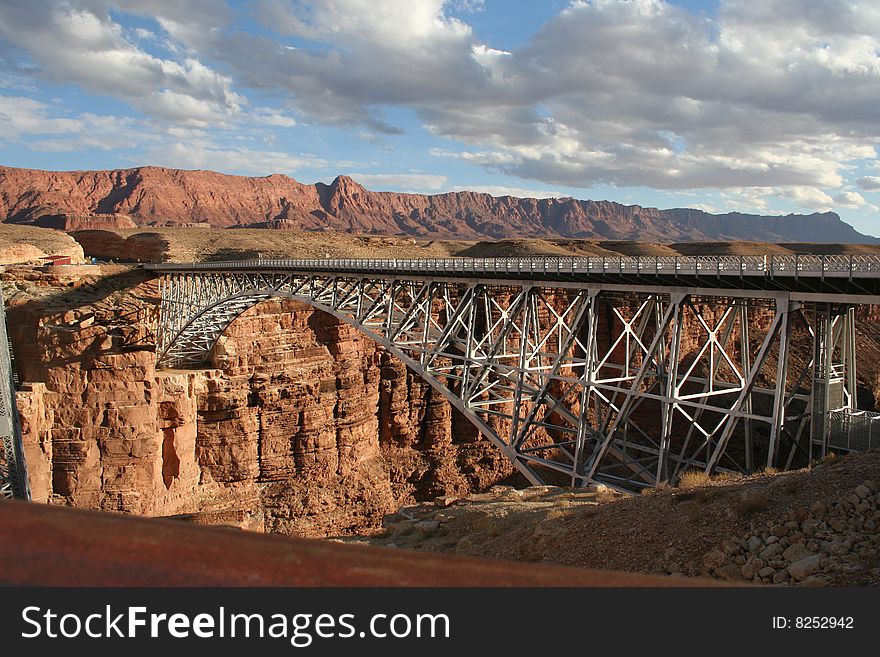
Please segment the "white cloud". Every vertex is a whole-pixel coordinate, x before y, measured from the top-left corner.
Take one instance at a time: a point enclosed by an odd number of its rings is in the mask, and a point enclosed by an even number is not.
[[[443,175],[416,173],[384,174],[353,173],[349,175],[358,182],[368,188],[380,190],[411,191],[433,191],[442,190],[446,185],[447,177]]]
[[[387,143],[378,135],[372,132],[366,130],[362,130],[358,132],[358,137],[363,140],[370,143],[383,147],[387,147]]]
[[[793,187],[781,190],[780,195],[785,198],[790,199],[798,205],[805,208],[824,211],[830,210],[837,199],[832,199],[829,195],[818,189],[811,187]]]
[[[112,150],[131,147],[155,140],[155,136],[139,122],[127,117],[105,116],[85,113],[69,116],[53,116],[54,108],[30,98],[0,95],[0,142],[17,142],[26,137],[31,139],[27,145],[30,150],[48,152],[71,152],[85,149]]]
[[[508,196],[523,198],[564,198],[566,195],[556,191],[540,189],[494,185],[465,185],[467,186],[455,187],[456,191],[470,191],[490,194],[495,197]]]
[[[141,40],[146,41],[156,41],[157,39],[156,34],[150,30],[145,28],[139,27],[134,29],[134,33],[135,37]]]
[[[266,30],[250,34],[233,24],[234,12],[223,0],[7,0],[0,5],[0,61],[9,61],[8,48],[28,54],[46,77],[122,99],[154,119],[204,130],[289,128],[298,122],[353,126],[368,136],[399,133],[383,108],[410,108],[433,135],[458,142],[458,146],[431,149],[433,157],[451,158],[547,186],[589,187],[598,184],[683,190],[722,189],[728,195],[719,201],[767,211],[779,199],[812,209],[866,207],[851,186],[874,192],[876,175],[853,180],[863,161],[876,161],[880,125],[880,3],[864,1],[721,0],[715,15],[697,15],[663,0],[575,2],[539,27],[526,44],[506,52],[482,40],[468,24],[468,12],[483,9],[481,0],[256,0],[248,9]],[[120,12],[155,18],[157,39],[168,47],[159,56],[146,47],[157,43],[141,27],[129,32],[116,20]],[[209,144],[189,155],[189,161],[242,162],[242,151]],[[296,168],[303,159],[275,151],[253,151],[268,170]],[[241,90],[251,88],[297,118],[275,109],[250,107]],[[0,131],[20,132],[27,113],[0,118]],[[421,179],[421,189],[438,189],[439,182]],[[63,123],[44,122],[44,129],[63,131]],[[377,177],[374,184],[396,184]]]
[[[472,46],[472,57],[492,75],[500,72],[498,65],[503,57],[508,57],[513,54],[507,51],[499,50],[488,47],[482,44],[476,44]]]
[[[880,176],[866,176],[855,180],[858,187],[866,191],[880,191]]]
[[[137,157],[137,164],[149,163],[176,168],[210,169],[243,174],[263,175],[274,172],[293,173],[306,167],[331,166],[327,161],[311,156],[257,148],[246,145],[232,146],[215,141],[210,131],[189,125],[157,124],[132,118],[84,113],[59,117],[60,108],[25,97],[0,95],[0,146],[5,142],[16,143],[35,152],[76,152],[90,150],[101,151],[143,149]],[[270,121],[279,118],[270,114]]]
[[[877,155],[870,145],[880,139],[880,74],[878,8],[870,3],[813,2],[807,8],[794,0],[770,0],[760,3],[722,0],[717,18],[697,16],[680,7],[657,0],[575,2],[536,31],[528,45],[507,53],[480,41],[468,25],[446,14],[453,6],[440,0],[370,2],[366,0],[301,1],[261,0],[256,13],[266,27],[279,33],[317,41],[321,47],[278,48],[273,40],[238,38],[226,42],[226,64],[258,87],[282,89],[314,121],[342,124],[358,123],[380,132],[393,132],[378,108],[392,104],[414,108],[432,133],[467,145],[455,157],[518,177],[554,184],[585,187],[598,183],[676,189],[768,187],[834,189],[844,185],[849,163]],[[824,197],[789,192],[787,196],[815,204]]]
[[[70,3],[52,0],[11,0],[0,5],[0,38],[26,52],[41,68],[42,74],[58,82],[78,84],[94,93],[107,94],[122,98],[146,114],[180,122],[205,123],[230,117],[238,113],[246,100],[233,91],[231,79],[213,70],[194,57],[186,57],[180,61],[160,58],[150,54],[126,38],[124,31],[107,13],[111,6],[109,2]]]
[[[259,124],[278,127],[292,127],[297,125],[297,121],[293,118],[276,109],[268,108],[258,108],[251,113],[249,118],[254,122]]]
[[[279,173],[292,174],[307,166],[323,166],[327,164],[324,160],[302,155],[293,155],[286,152],[257,150],[245,147],[231,148],[210,143],[177,142],[149,149],[147,153],[150,162],[171,168],[205,169],[254,175],[265,175],[269,173]]]
[[[765,188],[758,187],[754,188],[738,188],[728,189],[720,193],[720,197],[723,201],[725,205],[730,211],[739,210],[745,212],[754,212],[767,213],[769,210],[769,203],[768,198],[774,191],[770,188]]]
[[[458,159],[488,167],[500,167],[507,164],[511,164],[518,161],[515,155],[503,152],[495,151],[452,151],[434,147],[429,149],[429,153],[435,157]]]
[[[834,206],[848,208],[858,208],[863,206],[867,203],[862,195],[853,191],[845,191],[833,197]]]
[[[183,43],[192,50],[209,43],[211,37],[224,27],[232,20],[234,13],[225,0],[135,0],[88,0],[92,4],[111,5],[123,11],[155,19],[159,24],[174,40],[170,45],[172,51],[178,50],[177,43]]]
[[[456,11],[472,13],[483,11],[485,8],[485,0],[447,0],[447,3],[452,10]]]
[[[47,114],[45,104],[27,97],[0,96],[0,138],[7,140],[17,140],[24,134],[54,134],[76,132],[82,124],[74,119],[64,118],[50,118]]]
[[[487,85],[485,70],[472,56],[473,32],[467,24],[446,14],[443,0],[334,0],[294,2],[283,0],[259,0],[255,5],[255,15],[262,24],[279,35],[279,39],[255,38],[240,34],[218,41],[215,52],[239,76],[255,86],[289,94],[298,109],[317,122],[341,125],[359,124],[377,132],[395,134],[400,130],[387,122],[378,106],[399,105],[416,106],[460,97],[464,89],[476,90]],[[287,48],[284,39],[291,36],[318,42],[319,48]]]

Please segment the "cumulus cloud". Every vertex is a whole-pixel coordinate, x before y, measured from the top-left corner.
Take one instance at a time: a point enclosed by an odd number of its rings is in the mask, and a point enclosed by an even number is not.
[[[239,35],[224,41],[227,63],[238,75],[261,88],[283,89],[312,121],[341,124],[360,124],[380,132],[395,132],[380,111],[382,106],[395,105],[414,108],[431,132],[474,148],[456,156],[503,173],[552,184],[587,187],[599,183],[667,189],[770,187],[790,188],[786,195],[814,205],[828,202],[822,190],[842,187],[849,162],[876,156],[871,144],[880,138],[880,60],[880,7],[871,2],[819,2],[722,0],[717,18],[706,18],[660,0],[574,2],[536,31],[528,44],[508,53],[481,42],[467,24],[448,15],[454,4],[437,0],[395,0],[378,4],[364,0],[289,1],[259,0],[255,13],[265,27],[281,35],[279,40]],[[285,36],[307,40],[293,49],[278,46]]]
[[[449,5],[452,10],[471,13],[482,11],[485,9],[485,0],[450,0]]]
[[[133,2],[65,2],[58,0],[11,0],[0,4],[0,38],[27,53],[40,68],[41,74],[57,82],[78,84],[90,92],[120,97],[146,114],[168,120],[201,124],[225,120],[239,112],[246,99],[232,90],[232,79],[215,71],[195,57],[186,57],[180,60],[165,59],[152,55],[127,38],[121,26],[110,17],[110,8],[135,6]],[[173,4],[156,1],[148,4],[168,9]]]
[[[469,191],[485,193],[495,197],[509,196],[521,198],[561,198],[567,196],[557,191],[519,187],[515,187],[496,185],[467,185],[455,188],[460,191]]]
[[[158,124],[129,117],[83,113],[59,116],[59,108],[25,97],[0,95],[0,147],[6,143],[18,143],[27,138],[27,146],[31,151],[60,153],[93,150],[109,151],[142,148],[145,156],[143,162],[177,168],[211,169],[259,175],[269,172],[293,173],[306,167],[325,167],[330,163],[310,155],[289,153],[217,142],[209,131],[189,125]],[[268,121],[285,123],[283,116],[269,113]]]
[[[791,187],[782,192],[783,196],[793,201],[798,205],[805,208],[824,211],[830,210],[836,199],[832,199],[829,195],[817,189],[809,187]]]
[[[25,97],[0,95],[0,142],[17,142],[25,137],[32,138],[28,145],[31,150],[47,152],[71,152],[85,149],[112,150],[148,143],[156,138],[138,122],[128,117],[104,116],[91,113],[83,113],[70,116],[57,116],[47,104]]]
[[[135,0],[89,0],[90,3],[100,2],[105,5],[110,5],[123,11],[145,17],[152,18],[175,40],[195,49],[206,45],[216,34],[230,23],[234,17],[234,12],[224,0]]]
[[[290,93],[297,107],[317,122],[343,125],[360,124],[380,133],[395,134],[401,131],[385,119],[379,106],[396,105],[415,106],[461,96],[464,89],[488,89],[485,71],[473,56],[474,35],[467,24],[446,14],[443,0],[388,0],[378,3],[368,0],[334,0],[295,2],[284,0],[259,0],[255,4],[255,16],[268,29],[279,35],[279,40],[236,33],[218,44],[215,54],[241,77],[257,87]],[[284,37],[306,39],[313,47],[285,47]]]
[[[268,108],[258,108],[251,113],[250,118],[255,123],[264,125],[280,127],[292,127],[297,125],[297,121],[293,118],[276,109]]]
[[[858,208],[865,205],[866,201],[862,195],[853,191],[845,191],[835,196],[833,199],[835,206],[847,208]]]

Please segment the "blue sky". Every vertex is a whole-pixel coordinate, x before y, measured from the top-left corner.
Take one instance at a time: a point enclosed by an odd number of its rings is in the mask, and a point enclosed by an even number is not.
[[[106,169],[149,164],[257,175],[281,172],[308,183],[347,173],[371,189],[435,193],[466,188],[498,194],[607,199],[629,204],[771,214],[833,210],[863,232],[880,236],[880,55],[880,6],[875,2],[768,0],[679,1],[355,0],[226,2],[219,0],[5,0],[0,6],[0,164],[46,169]]]

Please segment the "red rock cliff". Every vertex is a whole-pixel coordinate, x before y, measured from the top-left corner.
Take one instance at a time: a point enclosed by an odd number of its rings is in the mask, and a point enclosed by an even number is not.
[[[344,323],[296,302],[270,301],[253,308],[233,323],[214,351],[210,369],[195,371],[159,371],[155,370],[154,287],[138,273],[117,268],[112,276],[97,281],[84,270],[61,273],[20,269],[3,274],[8,293],[10,326],[19,377],[26,382],[18,396],[34,496],[39,501],[151,515],[215,514],[270,531],[310,536],[348,533],[377,525],[401,504],[443,494],[462,494],[488,486],[512,473],[512,466],[488,443],[456,427],[467,423],[402,365]]]
[[[280,174],[263,177],[232,176],[208,171],[189,171],[152,167],[102,171],[54,172],[0,167],[0,219],[11,223],[36,222],[46,215],[81,215],[90,217],[83,227],[101,227],[100,215],[127,215],[140,225],[187,225],[207,223],[223,227],[247,225],[298,229],[473,238],[560,236],[617,240],[634,239],[666,242],[702,240],[792,242],[869,243],[877,240],[858,233],[833,212],[769,217],[739,214],[712,215],[695,209],[660,210],[605,201],[500,197],[466,191],[432,195],[407,194],[369,191],[347,176],[339,176],[330,184],[306,185]]]

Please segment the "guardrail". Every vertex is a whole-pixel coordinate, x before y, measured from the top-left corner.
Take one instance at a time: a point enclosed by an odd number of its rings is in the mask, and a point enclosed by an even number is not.
[[[144,265],[146,269],[168,271],[234,269],[289,269],[313,271],[394,272],[441,274],[445,273],[506,274],[643,274],[687,276],[694,275],[784,277],[875,277],[880,275],[880,255],[796,255],[739,256],[630,256],[608,257],[484,258],[410,259],[264,259],[245,261],[225,261],[206,263]]]
[[[830,430],[827,443],[830,448],[852,451],[868,451],[875,448],[880,447],[880,413],[868,411],[844,409],[830,412]]]

